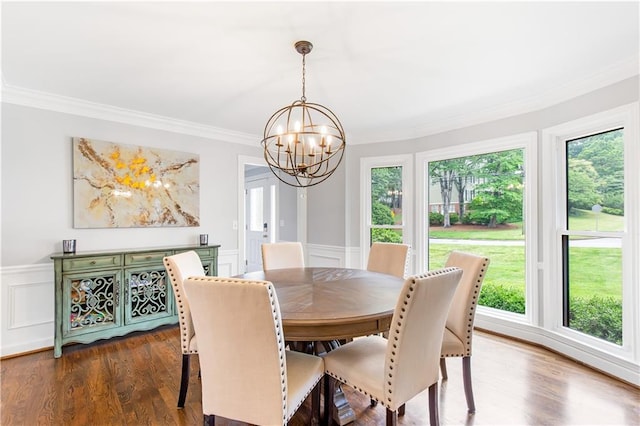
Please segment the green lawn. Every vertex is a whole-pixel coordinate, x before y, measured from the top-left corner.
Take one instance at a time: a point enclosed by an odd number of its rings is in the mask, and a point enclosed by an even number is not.
[[[509,229],[490,229],[486,227],[480,227],[476,230],[461,230],[461,227],[455,225],[449,228],[444,228],[440,226],[431,226],[429,229],[429,234],[430,238],[445,239],[460,239],[491,240],[523,240],[524,236],[522,230],[522,223],[513,223]]]
[[[569,216],[569,230],[610,231],[622,231],[624,228],[624,218],[621,216],[610,215],[602,212],[597,214],[587,210],[576,210],[576,214]]]
[[[611,296],[617,299],[622,300],[621,253],[619,249],[601,248],[571,248],[571,254],[570,271],[572,284],[571,295],[578,297],[589,297],[595,294],[602,296]],[[524,268],[524,247],[512,246],[496,246],[456,244],[431,244],[429,269],[436,269],[443,266],[450,251],[455,250],[465,251],[485,256],[490,259],[490,265],[486,274],[484,284],[516,288],[524,294],[525,275]]]
[[[612,248],[581,248],[573,247],[570,252],[570,264],[571,294],[577,297],[589,297],[593,295],[608,296],[621,300],[622,282],[621,250]],[[494,246],[467,244],[430,244],[430,269],[438,268],[444,265],[449,252],[453,250],[467,251],[489,257],[491,261],[485,280],[485,284],[517,289],[524,293],[525,274],[524,269],[524,246]],[[450,228],[430,227],[428,237],[436,239],[477,240],[523,240],[522,223],[514,223],[509,228],[491,229],[479,226],[476,230],[454,225]],[[596,218],[599,231],[620,231],[623,226],[623,217],[601,213],[597,214],[586,210],[581,210],[570,217],[570,230],[596,230]]]

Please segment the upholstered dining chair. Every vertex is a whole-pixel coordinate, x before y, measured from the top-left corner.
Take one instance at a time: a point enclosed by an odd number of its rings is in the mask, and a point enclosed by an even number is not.
[[[318,356],[285,350],[282,321],[277,295],[272,282],[216,277],[187,278],[184,284],[186,294],[191,306],[194,324],[199,340],[199,354],[202,384],[202,404],[205,424],[213,425],[217,416],[257,425],[279,425],[286,424],[311,392],[312,396],[312,410],[311,423],[318,424],[320,407],[320,381],[324,374],[324,361]],[[251,349],[247,351],[247,342],[251,343]]]
[[[278,269],[304,267],[305,265],[302,244],[299,242],[280,242],[276,243],[263,243],[261,247],[262,253],[263,271]]]
[[[448,379],[445,358],[450,357],[462,357],[463,384],[469,413],[475,413],[475,405],[472,388],[471,371],[472,338],[476,308],[482,284],[490,261],[489,258],[459,251],[451,251],[444,267],[457,267],[463,270],[463,274],[446,321],[441,353],[440,366],[443,381]]]
[[[462,273],[459,268],[445,268],[407,278],[399,295],[393,315],[388,339],[375,335],[363,337],[341,346],[324,355],[326,376],[325,387],[325,412],[329,413],[329,404],[336,379],[377,401],[386,408],[387,425],[396,425],[398,410],[408,401],[428,387],[430,425],[439,425],[437,389],[438,377],[438,367],[444,327],[448,311]]]
[[[409,246],[405,244],[375,242],[371,245],[367,265],[367,270],[396,276],[402,278],[405,276],[408,260]]]
[[[177,406],[183,409],[189,382],[190,362],[190,356],[198,354],[198,346],[191,316],[190,307],[184,293],[183,282],[187,277],[194,276],[205,276],[205,272],[198,254],[194,251],[188,251],[170,256],[164,257],[163,261],[172,287],[178,313],[181,341],[182,358],[181,379]]]

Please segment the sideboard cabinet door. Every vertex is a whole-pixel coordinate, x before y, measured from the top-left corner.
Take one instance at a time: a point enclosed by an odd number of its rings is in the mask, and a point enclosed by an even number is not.
[[[125,290],[125,311],[126,315],[125,324],[132,324],[138,322],[144,322],[154,319],[168,317],[173,315],[172,303],[173,297],[164,266],[155,265],[155,267],[143,267],[126,269]]]
[[[119,294],[121,290],[121,270],[104,270],[96,272],[81,272],[64,274],[63,279],[64,304],[63,309],[63,335],[66,338],[90,333],[94,333],[121,326],[121,307]]]

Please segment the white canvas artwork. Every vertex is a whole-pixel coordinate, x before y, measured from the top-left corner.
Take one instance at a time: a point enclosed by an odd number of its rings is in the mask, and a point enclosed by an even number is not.
[[[195,154],[80,138],[73,139],[74,228],[154,227],[192,227],[199,226],[199,156]]]

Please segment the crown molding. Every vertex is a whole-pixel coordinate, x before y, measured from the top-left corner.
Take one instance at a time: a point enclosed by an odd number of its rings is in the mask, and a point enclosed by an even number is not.
[[[59,112],[86,117],[122,123],[160,130],[247,145],[255,146],[260,139],[259,136],[227,130],[192,122],[172,118],[88,101],[76,98],[62,96],[6,84],[3,78],[2,85],[2,102],[6,103]]]
[[[459,108],[441,112],[431,117],[421,125],[412,127],[399,126],[398,128],[374,129],[362,132],[347,132],[347,138],[351,144],[359,144],[398,141],[419,138],[531,112],[549,107],[632,77],[640,75],[638,55],[612,65],[599,72],[533,96],[489,107],[475,106],[463,111]],[[260,136],[233,131],[163,116],[53,94],[15,86],[6,83],[2,74],[2,102],[116,122],[246,145],[255,146]]]
[[[582,79],[576,79],[567,84],[540,93],[529,97],[489,107],[476,106],[474,109],[470,108],[465,112],[460,112],[460,108],[444,111],[430,118],[422,125],[403,129],[379,129],[371,132],[355,133],[350,138],[350,144],[398,141],[424,137],[457,129],[506,118],[539,110],[558,104],[635,76],[640,75],[640,59],[637,55],[612,65],[597,73],[592,74]]]

